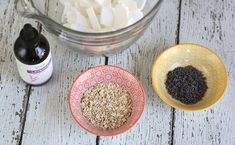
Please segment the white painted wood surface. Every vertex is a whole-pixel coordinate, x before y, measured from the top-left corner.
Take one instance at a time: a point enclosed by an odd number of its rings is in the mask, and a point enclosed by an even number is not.
[[[127,132],[121,135],[114,137],[100,137],[100,145],[165,145],[171,143],[171,127],[172,109],[167,105],[161,101],[161,100],[154,92],[151,85],[151,70],[152,64],[155,59],[161,51],[170,46],[175,45],[177,37],[178,12],[179,0],[166,0],[163,4],[157,16],[153,21],[153,22],[142,38],[137,42],[129,49],[119,54],[109,57],[108,65],[109,64],[120,66],[128,70],[134,74],[139,78],[142,83],[144,87],[147,100],[146,106],[144,114],[141,119],[134,128]]]
[[[235,1],[231,0],[182,0],[181,6],[179,0],[165,0],[159,13],[143,37],[128,50],[108,58],[108,64],[120,66],[127,69],[136,75],[141,81],[145,89],[147,97],[147,101],[145,113],[135,127],[129,131],[121,135],[113,137],[102,137],[96,142],[96,136],[87,133],[78,126],[72,118],[69,111],[67,101],[68,91],[73,79],[83,70],[91,66],[100,65],[105,63],[104,57],[90,57],[82,55],[77,52],[65,48],[56,42],[47,32],[43,32],[49,40],[51,45],[55,72],[49,83],[43,86],[31,88],[22,82],[18,75],[12,52],[13,44],[18,35],[19,31],[24,23],[33,21],[23,19],[16,14],[13,6],[14,0],[0,0],[0,124],[0,145],[16,145],[20,144],[25,145],[72,145],[74,144],[87,145],[97,144],[102,145],[156,145],[164,144],[175,145],[235,145],[235,111],[233,107],[235,103],[235,94],[234,90],[235,82],[235,43],[233,39],[235,38]],[[193,113],[188,113],[173,109],[160,100],[154,92],[151,86],[150,70],[154,59],[166,48],[177,43],[179,37],[179,43],[196,43],[204,45],[214,50],[226,63],[229,74],[229,86],[224,98],[215,106],[210,110]],[[47,9],[57,12],[57,3],[50,3],[51,8]],[[180,24],[179,21],[179,5],[181,7]],[[28,110],[25,109],[29,98]],[[178,30],[178,23],[181,28]],[[24,133],[21,141],[21,134]],[[42,8],[45,4],[42,2]],[[26,122],[24,118],[26,114]]]
[[[17,70],[13,53],[14,42],[18,36],[20,30],[23,25],[27,21],[24,19],[19,17],[14,9],[14,1],[2,0],[0,2],[0,145],[14,145],[19,143],[21,136],[21,132],[23,127],[25,108],[27,104],[28,90],[28,86],[20,80]],[[31,21],[29,21],[33,24],[37,24]]]
[[[180,37],[180,43],[197,43],[208,47],[215,51],[224,61],[227,67],[229,75],[229,82],[228,89],[223,99],[210,110],[193,113],[187,113],[176,110],[175,112],[174,143],[176,145],[188,144],[193,145],[235,145],[235,111],[234,107],[235,101],[235,88],[234,90],[235,82],[235,34],[235,0],[229,0],[219,1],[211,0],[183,0],[181,8]]]
[[[33,142],[36,145],[75,145],[73,144],[82,145],[88,145],[96,143],[96,136],[89,134],[80,128],[73,119],[70,113],[68,102],[68,93],[74,79],[84,70],[92,66],[103,64],[105,63],[105,57],[90,57],[82,55],[77,52],[66,48],[53,39],[49,34],[44,31],[43,33],[49,40],[52,52],[53,63],[54,67],[54,71],[53,76],[49,83],[41,87],[32,87],[31,94],[29,100],[29,108],[27,112],[27,116],[25,124],[25,127],[22,144],[25,145],[32,145]],[[56,17],[58,10],[58,3],[53,3],[49,0],[49,5],[45,3],[45,11],[50,11],[47,13]]]
[[[72,145],[76,144],[81,145],[85,145],[94,144],[96,141],[96,136],[89,134],[80,128],[75,122],[70,114],[68,103],[68,92],[73,80],[78,76],[81,71],[86,69],[91,66],[102,64],[104,64],[104,58],[89,57],[83,56],[78,53],[60,46],[54,41],[51,45],[53,60],[54,69],[54,73],[52,79],[45,85],[41,87],[32,87],[31,93],[29,101],[29,109],[27,112],[27,116],[25,125],[25,129],[23,139],[23,145],[32,145],[33,142],[36,145]],[[53,41],[49,35],[47,37],[51,43]]]
[[[0,83],[1,88],[0,117],[1,126],[0,127],[0,145],[18,145],[20,140],[23,124],[25,123],[24,133],[23,137],[22,144],[48,145],[78,144],[92,144],[96,142],[96,136],[87,134],[86,132],[80,129],[70,115],[67,102],[68,90],[74,78],[78,75],[81,70],[93,65],[104,64],[104,58],[87,58],[62,47],[59,48],[52,38],[48,36],[52,48],[52,52],[55,72],[51,82],[44,86],[36,88],[32,87],[30,100],[29,101],[29,107],[27,111],[27,119],[24,123],[24,117],[28,98],[29,86],[22,82],[19,77],[17,71],[14,58],[12,54],[13,46],[15,40],[18,36],[20,30],[26,22],[33,22],[32,20],[24,19],[17,15],[13,5],[14,1],[1,1],[0,4],[5,9],[0,9],[4,15],[0,15],[1,28],[0,33],[1,34],[0,43],[3,48],[0,49],[1,62],[0,63],[1,76]],[[61,56],[65,56],[63,60]],[[42,8],[44,5],[42,2]]]

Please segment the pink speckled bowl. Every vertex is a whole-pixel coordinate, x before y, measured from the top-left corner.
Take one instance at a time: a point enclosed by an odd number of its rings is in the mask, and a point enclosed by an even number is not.
[[[89,132],[96,135],[101,136],[112,136],[120,134],[128,130],[132,127],[134,126],[141,116],[144,110],[145,103],[145,99],[144,90],[140,82],[129,72],[119,67],[107,65],[102,65],[104,66],[99,66],[88,69],[87,71],[83,73],[74,81],[69,94],[69,105],[71,113],[76,122],[84,129]],[[127,121],[124,125],[116,129],[110,130],[106,130],[96,127],[89,122],[82,114],[80,106],[80,102],[82,98],[85,91],[91,87],[97,84],[102,83],[111,83],[109,82],[114,83],[119,85],[125,89],[130,93],[132,101],[133,110],[131,115]]]

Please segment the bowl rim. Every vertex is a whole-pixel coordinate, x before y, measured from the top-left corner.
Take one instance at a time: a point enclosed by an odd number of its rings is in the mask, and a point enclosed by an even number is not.
[[[112,65],[97,65],[99,66],[90,67],[83,72],[81,73],[74,79],[72,84],[69,90],[68,99],[68,101],[70,113],[75,121],[81,128],[90,133],[99,136],[115,136],[123,133],[126,132],[135,126],[140,119],[144,112],[146,103],[146,97],[144,89],[139,79],[134,75],[128,71],[120,67]],[[101,67],[112,67],[123,70],[125,72],[131,75],[136,81],[140,87],[143,95],[143,101],[141,105],[141,111],[140,113],[134,121],[135,122],[131,123],[129,127],[125,129],[115,133],[96,133],[90,129],[83,126],[80,122],[75,116],[72,111],[71,102],[71,93],[73,86],[74,88],[75,83],[79,78],[90,70],[94,69],[95,70]]]
[[[182,111],[189,112],[196,112],[208,109],[215,105],[216,104],[223,98],[228,87],[228,73],[225,65],[222,59],[213,51],[207,47],[203,46],[199,44],[189,43],[182,43],[180,44],[174,45],[165,49],[164,51],[160,53],[160,54],[155,60],[152,66],[151,77],[152,75],[152,85],[155,92],[159,97],[160,98],[167,104],[172,107],[176,109],[178,109]],[[173,104],[171,101],[167,101],[163,96],[164,96],[161,92],[160,94],[159,88],[155,81],[154,82],[155,77],[155,73],[154,71],[157,66],[158,65],[156,65],[159,60],[160,57],[168,51],[176,47],[180,47],[183,46],[189,46],[200,47],[207,50],[211,53],[217,57],[221,64],[225,73],[225,81],[226,83],[223,89],[223,91],[220,97],[213,103],[205,107],[203,107],[199,109],[187,109],[179,107],[178,106]]]

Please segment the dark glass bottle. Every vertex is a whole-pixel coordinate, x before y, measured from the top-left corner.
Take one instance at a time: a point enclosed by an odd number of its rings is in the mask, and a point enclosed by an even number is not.
[[[52,74],[53,68],[52,64],[50,48],[47,39],[34,28],[29,24],[25,24],[23,29],[21,30],[20,35],[17,39],[14,46],[14,52],[16,59],[18,70],[21,77],[26,83],[33,85],[39,85],[44,83],[47,82],[50,78]]]

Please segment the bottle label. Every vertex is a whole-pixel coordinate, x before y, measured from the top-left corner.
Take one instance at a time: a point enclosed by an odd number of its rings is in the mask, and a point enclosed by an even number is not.
[[[51,77],[53,70],[52,60],[51,57],[51,53],[49,53],[48,57],[42,62],[38,64],[34,65],[28,65],[21,62],[16,58],[16,61],[19,73],[22,79],[27,83],[34,85],[39,85],[45,83]]]

